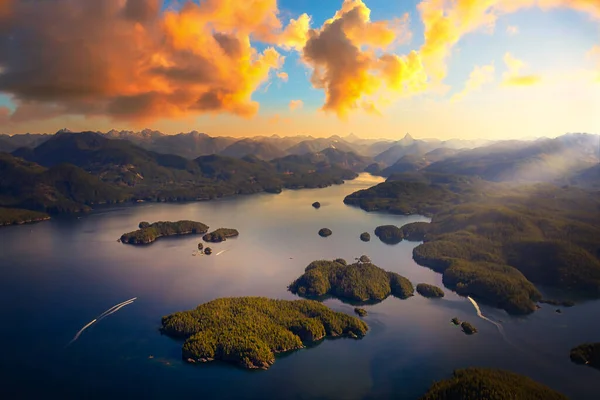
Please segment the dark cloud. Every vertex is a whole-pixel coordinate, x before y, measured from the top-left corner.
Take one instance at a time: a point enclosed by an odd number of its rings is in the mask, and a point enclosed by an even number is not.
[[[134,119],[182,116],[203,111],[226,112],[248,116],[259,106],[251,100],[251,95],[269,76],[270,70],[281,67],[283,58],[270,47],[261,54],[250,44],[254,32],[264,35],[279,28],[279,21],[272,18],[278,11],[274,0],[231,0],[226,2],[207,0],[199,4],[188,2],[179,10],[160,11],[161,0],[106,0],[96,1],[68,0],[0,0],[0,92],[11,95],[18,108],[12,116],[21,120],[25,118],[46,118],[58,110],[66,114]]]

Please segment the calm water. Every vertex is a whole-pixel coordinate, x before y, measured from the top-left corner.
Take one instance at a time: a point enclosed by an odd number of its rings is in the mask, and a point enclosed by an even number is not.
[[[600,341],[600,302],[590,302],[557,314],[551,305],[526,318],[510,318],[505,312],[482,306],[483,313],[502,324],[507,334],[505,339],[491,323],[478,319],[471,302],[450,292],[443,300],[429,300],[417,295],[407,300],[391,298],[368,308],[369,314],[365,319],[372,329],[363,340],[327,340],[317,346],[278,358],[269,371],[247,371],[219,363],[191,367],[180,360],[181,343],[159,334],[160,317],[223,296],[262,296],[295,299],[285,288],[312,260],[342,257],[349,260],[367,253],[379,267],[400,273],[415,283],[423,282],[441,285],[441,276],[414,263],[411,254],[414,242],[388,246],[375,239],[368,243],[359,241],[359,234],[382,224],[401,224],[426,219],[370,213],[342,204],[345,195],[379,181],[364,174],[358,180],[326,189],[283,192],[278,195],[265,194],[201,203],[177,204],[146,204],[105,209],[77,218],[55,219],[45,224],[0,228],[0,339],[3,346],[0,365],[3,398],[49,397],[56,398],[160,398],[184,396],[188,398],[331,399],[418,398],[434,380],[446,378],[455,367],[480,366],[506,368],[532,377],[576,399],[595,399],[600,388],[600,372],[572,364],[567,356],[571,347],[584,341]],[[116,242],[122,233],[135,229],[139,221],[176,220],[181,219],[201,220],[212,228],[231,227],[240,230],[240,238],[211,246],[218,256],[192,256],[200,237],[166,238],[146,247],[127,246]],[[138,300],[91,326],[72,345],[66,346],[78,331],[109,307],[135,296]],[[455,316],[473,323],[481,332],[469,338],[449,322]],[[336,310],[352,314],[353,307],[332,299],[325,303]],[[332,228],[334,235],[323,240],[316,233],[322,227]],[[311,208],[313,201],[321,201],[321,210]]]

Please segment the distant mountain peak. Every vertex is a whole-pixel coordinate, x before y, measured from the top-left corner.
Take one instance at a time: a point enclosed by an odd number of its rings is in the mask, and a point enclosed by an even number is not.
[[[343,139],[349,142],[352,142],[357,141],[362,139],[353,133],[350,133],[350,134],[344,137]]]
[[[412,144],[416,141],[415,140],[410,134],[411,133],[406,133],[406,135],[400,140],[396,143],[403,146],[407,146]]]
[[[74,132],[67,128],[64,128],[60,129],[60,130],[56,132],[56,134],[67,133],[72,133]]]

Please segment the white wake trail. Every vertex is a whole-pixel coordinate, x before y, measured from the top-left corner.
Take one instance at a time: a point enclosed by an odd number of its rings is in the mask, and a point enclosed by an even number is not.
[[[137,299],[137,297],[134,297],[134,298],[124,301],[113,306],[108,309],[98,316],[97,319],[101,319],[102,318],[111,311],[117,307],[125,303],[127,303],[133,301]]]
[[[97,322],[97,319],[94,319],[77,332],[75,336],[69,343],[70,344],[77,340],[79,337],[83,332],[84,331],[96,322]]]
[[[87,324],[80,330],[76,333],[75,337],[66,345],[68,346],[77,340],[84,331],[92,325],[97,322],[114,313],[120,309],[134,302],[138,298],[136,297],[125,301],[117,304],[118,305],[113,306],[99,315],[98,317]]]
[[[215,256],[218,256],[222,254],[228,250],[226,249],[224,250],[223,250],[215,254]]]
[[[491,323],[496,326],[503,338],[509,343],[511,342],[506,338],[506,337],[503,326],[500,324],[490,319],[483,315],[481,311],[479,306],[475,300],[469,296],[467,296],[467,297],[471,303],[472,303],[475,308],[477,315],[482,319]]]
[[[131,300],[133,301],[126,302],[115,308],[110,312],[101,317],[99,320],[103,319],[119,310],[120,309],[128,305],[133,303],[135,301]]]

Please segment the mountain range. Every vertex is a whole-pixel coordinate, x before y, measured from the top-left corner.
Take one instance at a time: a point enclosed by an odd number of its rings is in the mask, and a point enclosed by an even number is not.
[[[345,152],[352,152],[362,156],[371,157],[384,168],[390,166],[406,154],[423,154],[438,148],[473,148],[489,143],[485,141],[476,141],[454,140],[445,141],[433,140],[416,140],[409,134],[397,141],[382,139],[362,139],[352,134],[345,137],[334,135],[328,138],[317,138],[303,135],[284,137],[276,136],[258,136],[250,138],[215,137],[197,131],[168,135],[154,130],[147,129],[140,131],[121,131],[95,132],[109,139],[126,140],[144,149],[163,154],[173,154],[192,160],[201,156],[215,154],[238,158],[252,155],[267,161],[289,155],[300,155],[319,152],[330,147]],[[49,134],[27,134],[23,135],[0,135],[0,151],[11,152],[23,147],[35,148],[54,136]],[[64,129],[56,133],[72,133],[68,130]]]
[[[283,188],[321,187],[342,182],[365,170],[394,180],[410,179],[409,174],[419,171],[429,174],[476,177],[494,182],[544,182],[600,188],[600,136],[589,134],[567,134],[554,139],[543,138],[531,141],[448,141],[414,139],[409,133],[396,142],[372,139],[360,139],[354,135],[325,138],[264,136],[244,139],[213,137],[197,132],[169,135],[149,130],[140,132],[122,131],[73,133],[67,130],[62,130],[53,135],[28,134],[0,137],[1,162],[0,207],[18,207],[39,211],[59,212],[83,210],[94,204],[128,200],[150,200],[169,201],[194,200],[264,191],[278,192]]]

